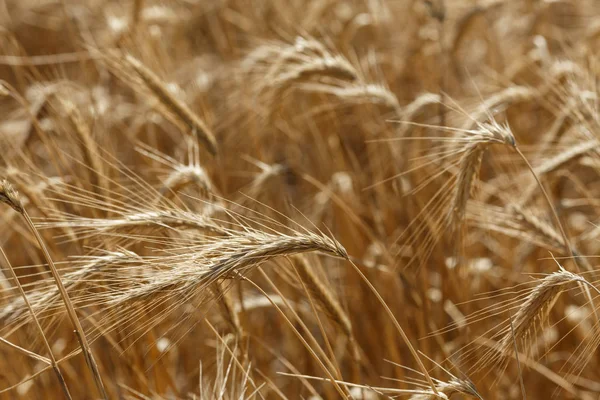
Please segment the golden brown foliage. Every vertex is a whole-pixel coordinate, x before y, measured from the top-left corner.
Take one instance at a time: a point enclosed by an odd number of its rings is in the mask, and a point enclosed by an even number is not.
[[[96,0],[0,0],[0,247],[7,256],[0,259],[0,398],[248,399],[295,398],[530,399],[596,399],[600,390],[600,326],[598,306],[600,187],[600,123],[599,96],[600,4],[593,0],[520,1],[398,0],[222,0],[218,1]]]

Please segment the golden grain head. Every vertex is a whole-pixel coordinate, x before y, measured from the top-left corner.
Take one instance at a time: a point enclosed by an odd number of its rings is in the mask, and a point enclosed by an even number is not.
[[[19,213],[23,213],[23,205],[20,198],[19,194],[14,188],[10,182],[4,179],[0,183],[0,202],[7,204]]]

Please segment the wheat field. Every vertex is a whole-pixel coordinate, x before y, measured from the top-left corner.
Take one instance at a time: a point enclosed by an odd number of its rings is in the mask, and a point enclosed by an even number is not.
[[[0,0],[0,399],[340,399],[600,399],[600,227],[600,2],[587,0]]]

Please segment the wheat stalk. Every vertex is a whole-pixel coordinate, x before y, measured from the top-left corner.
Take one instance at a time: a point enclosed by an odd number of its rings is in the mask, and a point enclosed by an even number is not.
[[[334,295],[321,280],[317,277],[315,273],[303,257],[296,257],[294,264],[301,278],[306,282],[308,290],[312,293],[322,306],[338,325],[349,339],[353,337],[351,323],[346,313],[343,309]]]
[[[30,313],[41,336],[48,353],[51,365],[58,379],[67,399],[72,399],[71,395],[67,386],[63,375],[54,356],[53,352],[35,312],[20,282],[20,281],[2,247],[0,247],[0,252],[7,263],[11,272],[12,277],[16,284],[22,299]]]
[[[214,292],[215,296],[221,307],[224,318],[238,338],[243,338],[244,332],[237,312],[233,303],[228,295],[224,290],[222,283],[217,281],[211,287]]]
[[[31,220],[20,199],[17,193],[8,181],[2,180],[0,183],[0,202],[7,204],[20,214],[22,215],[39,245],[48,264],[48,266],[65,305],[70,320],[75,329],[82,350],[89,368],[92,372],[98,390],[102,397],[108,399],[107,394],[100,376],[97,365],[92,353],[83,329],[81,325],[76,312],[71,302],[68,294],[63,284],[56,268],[40,234]]]

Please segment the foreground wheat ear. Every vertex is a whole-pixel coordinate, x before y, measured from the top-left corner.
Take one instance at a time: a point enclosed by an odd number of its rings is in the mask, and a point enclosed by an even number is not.
[[[447,158],[456,154],[460,155],[459,161],[447,167],[443,167],[443,171],[450,170],[456,165],[457,169],[455,180],[447,182],[425,206],[433,206],[432,216],[425,214],[426,208],[420,213],[426,221],[417,226],[417,233],[421,233],[428,229],[428,219],[434,220],[435,228],[422,246],[415,242],[418,238],[417,234],[407,238],[404,234],[399,239],[406,239],[411,245],[425,248],[425,260],[429,257],[437,240],[436,236],[446,233],[452,236],[459,232],[455,247],[455,253],[460,249],[463,235],[459,233],[463,227],[469,201],[473,197],[473,193],[477,185],[483,158],[485,153],[491,145],[502,145],[516,152],[531,173],[549,208],[562,238],[563,246],[575,260],[574,249],[571,245],[560,219],[550,198],[533,167],[518,146],[516,139],[508,123],[501,124],[497,122],[493,115],[487,112],[488,121],[481,122],[467,113],[453,100],[454,105],[448,107],[453,110],[459,110],[469,121],[474,127],[470,129],[442,127],[410,122],[405,123],[410,126],[436,129],[456,134],[454,138],[431,138],[430,141],[451,142],[450,149],[442,152],[442,165]],[[454,183],[449,199],[446,193],[450,182]],[[448,210],[445,214],[439,211],[444,209],[446,200],[449,201]],[[424,165],[438,162],[438,158],[434,157]],[[419,190],[425,185],[421,184],[415,191]],[[410,137],[399,139],[410,141]],[[413,140],[421,140],[426,138],[419,137]],[[436,221],[438,214],[441,221]],[[394,177],[402,176],[404,173]]]
[[[399,122],[406,127],[421,128],[450,133],[451,137],[404,137],[388,140],[392,142],[397,141],[407,142],[424,140],[438,143],[432,156],[415,157],[421,164],[384,181],[400,177],[409,176],[410,172],[419,171],[433,164],[438,164],[439,171],[433,173],[434,178],[448,172],[453,175],[452,179],[446,181],[428,201],[419,213],[419,219],[413,219],[397,241],[405,242],[416,250],[409,263],[410,264],[422,253],[424,262],[428,259],[436,244],[443,235],[458,239],[454,243],[455,259],[460,251],[467,206],[473,196],[478,183],[484,156],[492,145],[502,146],[518,151],[516,140],[508,124],[501,124],[488,112],[488,121],[481,122],[466,112],[452,99],[453,105],[448,106],[449,110],[457,111],[468,120],[472,128],[456,128],[405,121]],[[419,183],[416,188],[412,188],[408,193],[412,194],[417,193],[432,183],[432,179],[427,176],[423,183]],[[422,233],[426,236],[424,241],[421,237]]]
[[[24,207],[17,192],[7,180],[3,179],[0,183],[0,201],[10,206],[23,217],[27,225],[31,231],[39,245],[48,264],[49,269],[63,301],[70,320],[74,328],[87,364],[91,371],[98,390],[102,398],[109,399],[104,386],[97,365],[78,317],[67,292],[61,280],[61,278],[52,260],[43,240]]]
[[[476,365],[479,367],[497,363],[504,369],[516,345],[526,355],[537,339],[539,331],[543,327],[554,304],[562,292],[567,290],[569,284],[581,284],[593,290],[596,294],[600,294],[598,289],[581,275],[572,273],[560,267],[559,271],[552,273],[541,279],[518,306],[517,312],[510,322],[510,326],[503,329],[497,334],[499,341],[486,355],[477,361]],[[589,304],[594,307],[593,303]]]
[[[463,222],[468,201],[472,194],[478,178],[482,160],[486,149],[492,144],[499,144],[511,147],[516,149],[516,142],[513,134],[507,126],[502,126],[493,119],[490,122],[482,123],[477,122],[477,130],[464,145],[464,153],[460,160],[458,177],[450,208],[450,213],[448,217],[448,224],[452,231],[456,231]]]

